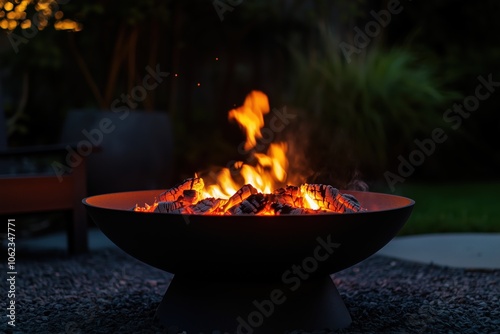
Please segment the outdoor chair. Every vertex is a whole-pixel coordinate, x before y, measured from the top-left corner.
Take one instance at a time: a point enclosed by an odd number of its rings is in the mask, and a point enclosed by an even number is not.
[[[87,216],[81,201],[86,195],[86,163],[83,157],[81,162],[67,173],[58,176],[53,171],[51,165],[58,156],[60,163],[64,162],[64,157],[67,153],[67,145],[57,145],[23,148],[0,148],[0,190],[0,215],[6,215],[58,211],[66,211],[68,215],[67,235],[68,249],[71,254],[81,253],[88,250],[87,221]],[[25,174],[14,171],[14,166],[21,164],[31,158],[37,165],[36,171]],[[13,168],[14,173],[8,171]]]

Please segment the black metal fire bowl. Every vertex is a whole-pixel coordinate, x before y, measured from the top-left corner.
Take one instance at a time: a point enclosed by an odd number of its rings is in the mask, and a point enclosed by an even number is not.
[[[408,219],[414,206],[414,201],[403,197],[379,193],[346,191],[341,192],[353,194],[367,211],[357,213],[290,216],[210,216],[145,213],[130,211],[137,204],[150,203],[162,190],[148,190],[100,195],[86,198],[83,202],[92,218],[105,235],[124,251],[141,261],[176,275],[156,312],[159,320],[168,326],[175,326],[190,333],[211,333],[216,330],[229,333],[276,333],[294,329],[312,330],[328,328],[333,329],[347,327],[351,322],[350,316],[329,275],[349,267],[369,257],[389,242],[397,233]]]

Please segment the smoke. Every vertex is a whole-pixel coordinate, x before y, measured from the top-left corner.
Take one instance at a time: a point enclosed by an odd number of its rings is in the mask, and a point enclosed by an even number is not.
[[[255,166],[257,162],[254,154],[266,153],[271,143],[286,143],[288,164],[286,179],[282,184],[276,180],[275,186],[294,185],[300,185],[304,183],[317,183],[328,184],[339,189],[362,191],[368,191],[368,184],[363,181],[363,177],[353,152],[349,145],[346,134],[341,131],[328,132],[303,110],[288,107],[286,114],[294,118],[278,131],[274,131],[271,136],[257,139],[255,147],[248,151],[244,150],[242,142],[238,147],[239,156],[234,160],[229,161],[224,167],[213,167],[198,174],[204,178],[206,184],[216,184],[221,172],[226,172],[235,183],[241,186],[245,183],[240,173],[242,163]],[[266,124],[273,124],[272,117],[277,117],[271,113],[266,118]],[[267,125],[263,130],[269,131],[273,129]]]
[[[362,180],[361,179],[361,175],[358,170],[354,170],[353,175],[351,179],[347,184],[345,188],[345,189],[350,190],[361,191],[365,192],[369,190],[369,187],[367,183]]]
[[[288,167],[286,183],[290,185],[299,185],[307,182],[314,173],[314,171],[311,167],[311,163],[308,152],[311,138],[309,133],[311,133],[309,124],[303,120],[300,111],[293,108],[289,108],[290,113],[297,115],[297,118],[289,124],[285,131],[284,131],[277,136],[276,141],[286,142],[288,147],[287,151]]]
[[[363,191],[368,191],[369,187],[367,183],[363,181],[363,175],[356,160],[354,152],[349,149],[349,145],[346,141],[347,136],[340,131],[334,132],[326,132],[323,127],[319,124],[304,110],[292,109],[298,117],[277,140],[288,142],[288,155],[289,165],[287,183],[297,185],[304,183],[317,183],[328,184],[340,189]]]

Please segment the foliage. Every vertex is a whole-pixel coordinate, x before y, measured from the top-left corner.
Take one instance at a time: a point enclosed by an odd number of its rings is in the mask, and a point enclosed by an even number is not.
[[[500,214],[500,209],[497,205],[497,194],[500,184],[497,180],[492,182],[480,182],[408,184],[398,187],[397,194],[414,199],[416,203],[412,215],[399,234],[411,234],[457,232],[500,232],[500,227],[497,222]],[[384,192],[388,189],[379,189]]]
[[[497,14],[500,9],[500,2],[493,0],[486,0],[478,2],[463,0],[437,0],[427,3],[413,2],[399,15],[394,20],[388,28],[387,43],[396,44],[405,44],[426,57],[439,71],[444,78],[453,84],[453,88],[464,96],[473,95],[478,84],[478,76],[487,77],[490,73],[495,81],[500,81],[500,46],[499,39],[500,21]],[[500,148],[498,144],[498,132],[500,128],[500,95],[497,89],[490,97],[480,103],[479,107],[462,125],[459,130],[450,133],[449,145],[439,162],[442,177],[450,175],[457,179],[484,174],[497,176],[500,169]]]
[[[338,45],[339,41],[335,34],[327,29],[321,27],[319,46],[313,46],[307,55],[292,47],[294,69],[292,95],[294,104],[302,108],[305,117],[314,122],[314,144],[310,149],[318,159],[317,163],[331,169],[341,161],[350,168],[359,168],[366,173],[380,172],[386,167],[388,157],[400,151],[420,133],[427,133],[442,122],[439,114],[455,94],[444,91],[432,68],[425,63],[425,59],[421,59],[407,50],[399,48],[388,49],[374,48],[357,57],[352,57],[350,64],[345,60]]]

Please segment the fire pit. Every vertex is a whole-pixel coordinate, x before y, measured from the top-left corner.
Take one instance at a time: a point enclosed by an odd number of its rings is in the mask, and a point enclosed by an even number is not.
[[[412,211],[414,201],[403,197],[369,192],[345,192],[355,196],[367,211],[355,213],[288,216],[207,216],[133,212],[129,209],[139,202],[146,202],[161,192],[153,190],[107,194],[86,198],[83,202],[92,218],[107,237],[127,253],[151,266],[176,274],[158,309],[158,316],[166,325],[197,333],[218,330],[232,333],[239,328],[241,333],[249,333],[245,328],[252,328],[257,333],[276,333],[288,329],[300,328],[306,330],[347,327],[352,320],[329,275],[358,263],[374,253],[391,240],[404,224]]]
[[[157,311],[157,316],[165,325],[192,333],[211,333],[215,331],[243,334],[256,333],[277,333],[292,329],[334,329],[348,326],[352,320],[329,275],[353,265],[373,254],[393,238],[409,217],[414,204],[410,199],[386,194],[338,190],[329,185],[309,184],[287,174],[287,143],[271,143],[266,153],[256,151],[264,122],[263,115],[269,112],[269,102],[263,93],[255,91],[247,96],[244,105],[230,111],[229,118],[237,120],[248,137],[244,147],[250,154],[254,165],[236,162],[231,170],[225,167],[207,184],[198,176],[186,180],[167,190],[136,191],[95,196],[82,200],[90,215],[103,232],[119,247],[129,254],[146,263],[175,275]],[[287,185],[292,178],[301,185]]]

